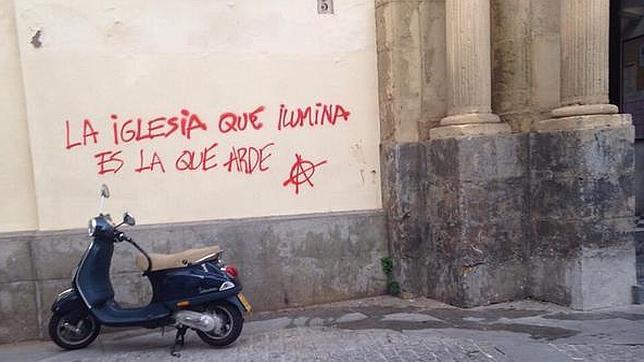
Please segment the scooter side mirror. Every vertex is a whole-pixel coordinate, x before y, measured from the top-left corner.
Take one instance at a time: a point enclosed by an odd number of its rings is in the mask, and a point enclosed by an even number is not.
[[[135,219],[129,212],[125,212],[123,216],[123,223],[124,223],[130,226],[134,226],[135,224]]]
[[[102,184],[100,188],[100,196],[105,198],[109,198],[110,196],[110,192],[108,187],[106,184]]]

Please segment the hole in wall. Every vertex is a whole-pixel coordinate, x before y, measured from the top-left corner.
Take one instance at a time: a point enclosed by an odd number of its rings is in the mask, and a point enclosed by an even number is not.
[[[42,34],[42,30],[38,29],[36,32],[32,37],[30,42],[35,49],[37,49],[41,47],[42,45],[40,38]]]

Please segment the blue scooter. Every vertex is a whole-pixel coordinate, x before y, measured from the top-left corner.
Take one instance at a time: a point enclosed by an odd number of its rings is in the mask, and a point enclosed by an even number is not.
[[[243,312],[251,312],[251,306],[243,294],[237,269],[230,265],[226,267],[221,260],[222,250],[217,246],[188,250],[174,254],[158,254],[148,253],[118,228],[124,225],[135,226],[135,218],[126,212],[121,223],[115,225],[108,214],[102,214],[104,199],[109,198],[109,190],[106,185],[101,185],[99,215],[89,221],[88,233],[93,239],[73,274],[72,287],[58,294],[51,308],[53,314],[49,323],[49,337],[60,347],[70,350],[84,348],[93,342],[100,332],[101,325],[113,327],[142,327],[146,328],[175,327],[177,332],[171,354],[176,355],[177,349],[183,346],[184,337],[188,329],[193,329],[203,341],[215,347],[227,346],[237,339],[243,327]],[[109,273],[114,244],[124,241],[130,243],[140,252],[135,262],[152,284],[153,297],[149,305],[137,308],[122,308],[115,300]]]

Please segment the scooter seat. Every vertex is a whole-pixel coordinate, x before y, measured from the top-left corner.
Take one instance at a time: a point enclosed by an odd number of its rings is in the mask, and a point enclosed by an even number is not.
[[[150,271],[157,271],[161,270],[185,267],[196,262],[200,262],[212,259],[222,252],[222,249],[218,246],[210,246],[210,247],[190,249],[178,253],[170,254],[148,253],[151,261],[151,266]],[[146,272],[148,268],[148,262],[144,255],[138,254],[136,257],[136,264],[139,269]]]

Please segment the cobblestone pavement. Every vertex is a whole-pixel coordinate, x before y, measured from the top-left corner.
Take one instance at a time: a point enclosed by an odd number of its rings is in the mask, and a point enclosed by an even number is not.
[[[426,299],[409,301],[385,297],[379,297],[301,309],[257,314],[250,317],[239,340],[230,347],[223,349],[212,349],[200,341],[194,333],[190,333],[180,359],[172,356],[168,353],[174,337],[171,332],[162,337],[159,331],[133,330],[104,334],[88,348],[79,351],[63,352],[50,342],[33,342],[0,346],[0,361],[208,361],[215,360],[260,361],[268,360],[283,361],[338,360],[374,361],[644,361],[644,306],[632,306],[594,312],[577,312],[555,305],[530,301],[515,302],[471,309],[458,309]]]

